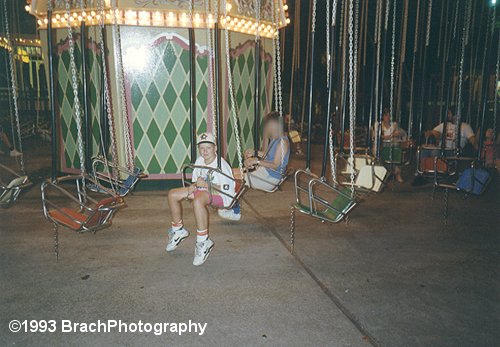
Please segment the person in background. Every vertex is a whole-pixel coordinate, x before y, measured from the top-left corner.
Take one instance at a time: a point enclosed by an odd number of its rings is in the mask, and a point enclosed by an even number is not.
[[[474,156],[474,151],[478,149],[474,132],[468,123],[462,122],[460,126],[460,134],[459,145],[464,156]],[[450,150],[456,150],[456,137],[457,123],[458,119],[451,109],[447,113],[447,123],[445,135],[445,149]],[[432,130],[426,132],[426,136],[431,136],[435,137],[436,141],[440,143],[443,131],[444,124],[441,123]]]
[[[0,141],[7,147],[9,151],[9,156],[14,157],[22,156],[22,153],[16,150],[10,141],[5,131],[8,127],[8,125],[2,122],[0,125]],[[0,151],[0,155],[4,153]]]
[[[382,147],[384,144],[384,142],[402,141],[406,138],[406,133],[398,126],[397,122],[391,122],[391,117],[390,113],[388,109],[384,109],[382,117],[382,126],[380,131],[379,128],[379,123],[375,122],[374,126],[373,137],[373,153],[376,153],[376,148],[378,141],[379,131],[382,140],[380,144]],[[400,183],[404,183],[401,172],[401,167],[398,165],[393,165],[393,173],[396,179]]]
[[[183,240],[189,236],[188,230],[184,228],[183,221],[182,201],[189,200],[193,202],[194,212],[197,229],[197,235],[193,265],[198,266],[203,264],[208,257],[214,246],[214,242],[208,237],[209,217],[208,205],[219,207],[229,206],[235,193],[235,183],[230,165],[222,158],[221,163],[221,169],[224,174],[215,171],[211,171],[209,168],[217,169],[218,165],[217,160],[217,148],[214,136],[209,133],[204,133],[198,136],[197,143],[200,155],[195,162],[195,166],[203,166],[208,168],[195,168],[192,175],[192,185],[184,187],[173,189],[169,191],[168,198],[171,215],[171,227],[168,231],[168,242],[166,247],[166,251],[170,252],[176,249],[181,242]],[[209,181],[213,190],[209,192]]]

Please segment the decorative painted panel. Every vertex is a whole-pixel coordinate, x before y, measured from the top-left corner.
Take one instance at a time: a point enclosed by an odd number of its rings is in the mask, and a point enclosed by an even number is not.
[[[190,161],[190,87],[189,48],[188,41],[181,34],[169,32],[155,35],[151,32],[143,31],[143,46],[124,49],[124,64],[126,82],[130,92],[131,115],[136,165],[142,169],[152,178],[168,178],[177,177],[182,165]],[[209,93],[207,51],[197,46],[196,66],[197,118],[197,133],[207,131],[207,113],[210,97]],[[133,62],[127,55],[135,55],[148,63],[137,69],[137,62]],[[123,33],[124,40],[127,40],[127,33],[131,35],[138,35],[124,28]]]
[[[247,148],[254,148],[253,133],[254,135],[254,113],[255,107],[254,102],[255,70],[256,66],[255,61],[255,40],[248,40],[230,51],[234,86],[234,90],[242,148],[243,150]],[[264,51],[262,46],[261,51],[260,106],[261,122],[265,115],[270,111],[272,103],[272,78],[273,74],[272,63],[272,57]],[[234,127],[229,110],[230,104],[228,104],[228,114],[226,134],[227,148],[227,158],[229,163],[234,167],[238,167],[238,161],[236,140]],[[227,103],[230,103],[229,94]]]
[[[70,61],[69,44],[67,38],[57,44],[57,86],[57,97],[59,109],[60,149],[61,163],[62,171],[70,172],[74,172],[80,169],[80,162],[77,145],[77,125],[74,112],[74,96],[72,86],[72,77],[70,65]],[[101,78],[101,55],[97,46],[94,42],[90,41],[86,50],[87,68],[87,77],[89,101],[89,109],[91,120],[91,128],[92,151],[91,156],[98,155],[100,146],[100,100]],[[82,121],[83,119],[83,89],[81,75],[81,65],[82,59],[79,35],[74,33],[75,49],[74,53],[78,76],[79,98],[81,107]]]

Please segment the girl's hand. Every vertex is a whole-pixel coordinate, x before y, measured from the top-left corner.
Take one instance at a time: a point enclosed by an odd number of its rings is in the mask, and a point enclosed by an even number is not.
[[[246,167],[252,167],[257,165],[258,163],[258,159],[254,157],[250,157],[252,158],[247,158],[244,163]]]

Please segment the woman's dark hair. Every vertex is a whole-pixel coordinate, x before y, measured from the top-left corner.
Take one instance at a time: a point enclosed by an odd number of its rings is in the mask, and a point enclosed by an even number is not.
[[[381,115],[384,115],[389,114],[390,116],[390,112],[389,108],[384,108],[383,110],[383,114]]]

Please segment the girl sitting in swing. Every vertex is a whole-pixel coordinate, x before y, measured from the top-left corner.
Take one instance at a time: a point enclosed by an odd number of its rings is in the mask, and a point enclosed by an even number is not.
[[[209,133],[204,133],[198,136],[197,144],[200,155],[195,162],[195,166],[202,166],[208,168],[194,168],[192,175],[192,184],[188,187],[183,187],[170,190],[168,198],[172,221],[171,227],[168,231],[168,243],[165,249],[170,252],[176,249],[182,240],[188,237],[189,233],[184,227],[183,222],[182,201],[189,200],[193,202],[194,213],[197,227],[197,235],[193,265],[198,266],[203,264],[208,257],[215,243],[208,236],[209,213],[208,208],[209,205],[220,207],[229,206],[235,193],[235,183],[230,165],[221,157],[221,170],[224,175],[216,171],[210,171],[210,168],[217,169],[217,146],[213,135]],[[209,181],[212,188],[211,192],[208,191],[209,185]]]
[[[251,188],[268,192],[274,191],[281,180],[286,173],[290,152],[290,147],[288,137],[284,135],[281,122],[281,118],[278,112],[273,111],[269,113],[264,117],[263,124],[263,134],[262,149],[256,154],[252,148],[245,151],[245,159],[244,163],[246,171],[244,179],[247,185]],[[230,220],[241,220],[241,210],[238,203],[232,210],[219,210],[218,212],[220,217]]]

